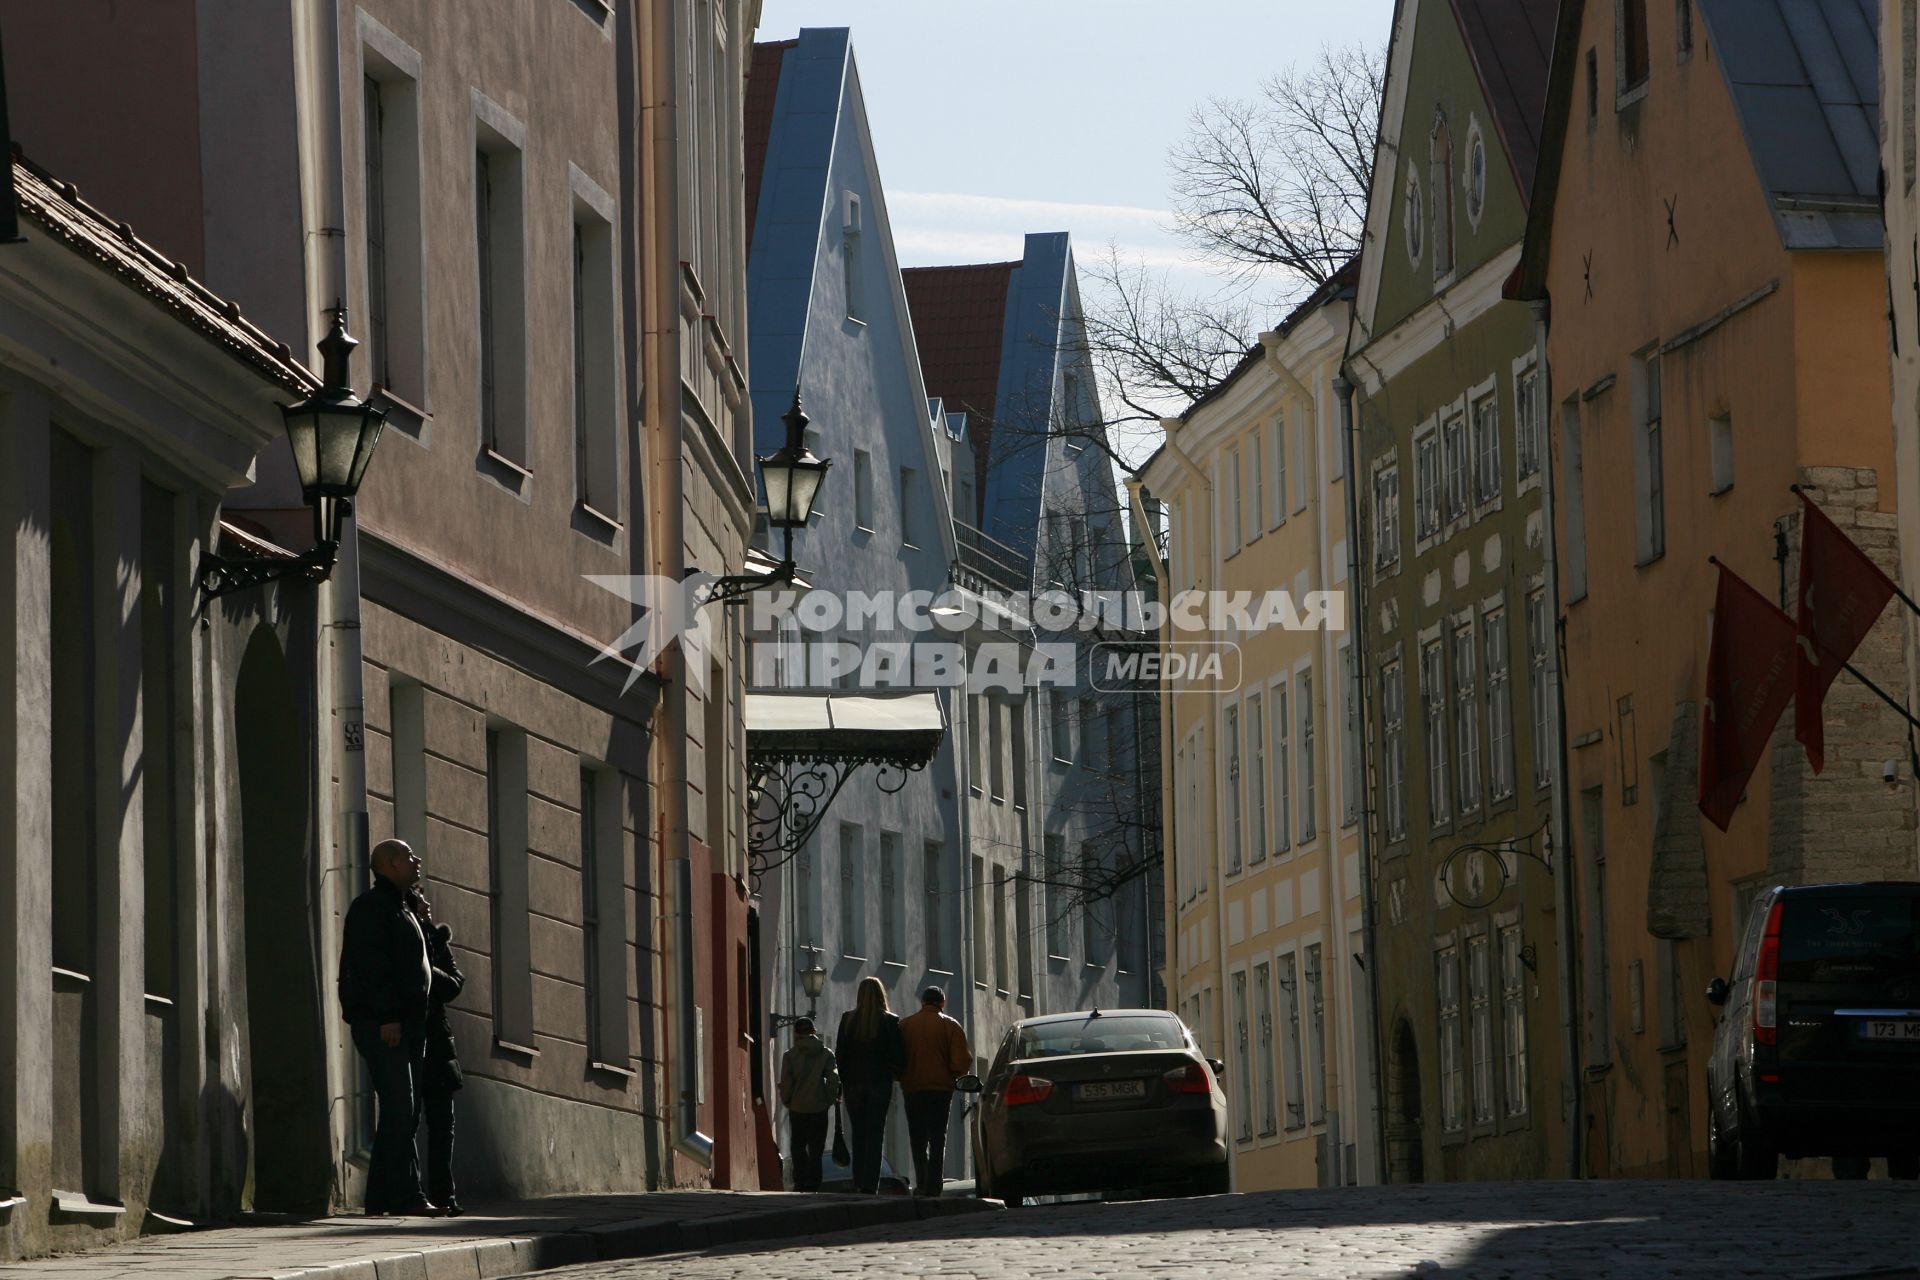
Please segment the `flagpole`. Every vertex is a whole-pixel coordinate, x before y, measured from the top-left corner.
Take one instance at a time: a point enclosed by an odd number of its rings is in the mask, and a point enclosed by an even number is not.
[[[1920,718],[1916,718],[1903,702],[1897,700],[1846,660],[1841,659],[1814,638],[1813,643],[1827,659],[1837,662],[1840,667],[1899,714],[1911,727],[1920,728]],[[1717,556],[1709,554],[1709,564],[1734,572],[1720,561]]]
[[[1909,596],[1889,577],[1889,581],[1892,585],[1894,595],[1916,616],[1920,616],[1920,606]],[[1824,511],[1812,498],[1808,497],[1803,487],[1796,483],[1791,483],[1789,487],[1790,491],[1812,506]],[[1782,571],[1784,572],[1784,561]]]

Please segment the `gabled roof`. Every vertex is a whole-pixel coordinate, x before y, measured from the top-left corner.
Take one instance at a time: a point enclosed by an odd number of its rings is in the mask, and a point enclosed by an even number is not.
[[[1455,13],[1503,146],[1525,199],[1530,192],[1538,155],[1553,41],[1553,23],[1558,0],[1452,0]]]
[[[781,70],[786,52],[798,46],[798,37],[787,41],[761,42],[754,44],[744,104],[744,192],[746,247],[750,253],[768,145],[773,123]]]
[[[1021,261],[957,266],[910,268],[901,271],[928,394],[940,398],[950,411],[966,412],[979,475],[985,476],[1001,370],[1010,282]]]

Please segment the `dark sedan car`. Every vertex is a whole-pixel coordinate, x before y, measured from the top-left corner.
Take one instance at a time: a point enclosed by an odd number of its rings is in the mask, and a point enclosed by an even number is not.
[[[1882,882],[1774,887],[1759,894],[1736,953],[1731,983],[1715,977],[1707,998],[1723,1009],[1707,1069],[1709,1170],[1715,1178],[1772,1178],[1779,1156],[1831,1156],[1837,1177],[1864,1177],[1870,1157],[1886,1156],[1891,1177],[1912,1178],[1920,1173],[1920,883]]]
[[[1220,1064],[1203,1057],[1186,1027],[1171,1013],[1155,1010],[1097,1010],[1029,1019],[1014,1023],[1001,1043],[985,1080],[974,1119],[978,1194],[1018,1204],[1023,1196],[1176,1187],[1200,1194],[1224,1193],[1229,1187],[1226,1104],[1219,1083]]]

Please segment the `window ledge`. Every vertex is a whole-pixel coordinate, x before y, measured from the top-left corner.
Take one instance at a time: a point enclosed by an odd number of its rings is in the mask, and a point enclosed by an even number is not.
[[[108,1220],[118,1219],[126,1213],[125,1206],[93,1201],[83,1193],[56,1189],[51,1192],[51,1213],[67,1217]]]
[[[524,479],[531,479],[532,473],[527,467],[490,447],[483,446],[481,452],[483,459],[489,463]]]
[[[882,968],[899,970],[903,972],[907,970],[908,966],[905,962],[890,960],[884,960],[880,962]]]
[[[631,1069],[606,1062],[590,1060],[588,1064],[589,1070],[596,1073],[609,1075],[627,1079],[637,1078],[638,1073]]]
[[[1647,97],[1650,86],[1650,78],[1643,78],[1634,84],[1616,92],[1615,111],[1619,112]]]
[[[858,963],[867,963],[868,957],[862,955],[847,953],[843,953],[841,957],[842,961],[850,961]]]
[[[368,397],[386,410],[387,425],[397,428],[418,443],[425,444],[421,438],[432,417],[430,413],[397,394],[392,388],[376,385]]]
[[[586,501],[581,501],[576,504],[575,513],[582,519],[605,529],[608,533],[617,534],[623,527],[622,523],[616,518],[602,512]]]
[[[531,1060],[536,1060],[541,1056],[541,1052],[538,1048],[526,1046],[496,1037],[494,1041],[495,1048],[509,1053],[527,1058]]]

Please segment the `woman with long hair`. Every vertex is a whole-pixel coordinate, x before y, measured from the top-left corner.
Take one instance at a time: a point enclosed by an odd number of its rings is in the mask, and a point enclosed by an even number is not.
[[[843,1095],[849,1129],[854,1190],[871,1194],[878,1191],[881,1152],[896,1079],[905,1068],[905,1049],[897,1018],[889,1009],[885,987],[877,977],[867,976],[858,983],[855,1007],[841,1015],[835,1049],[844,1091]]]

